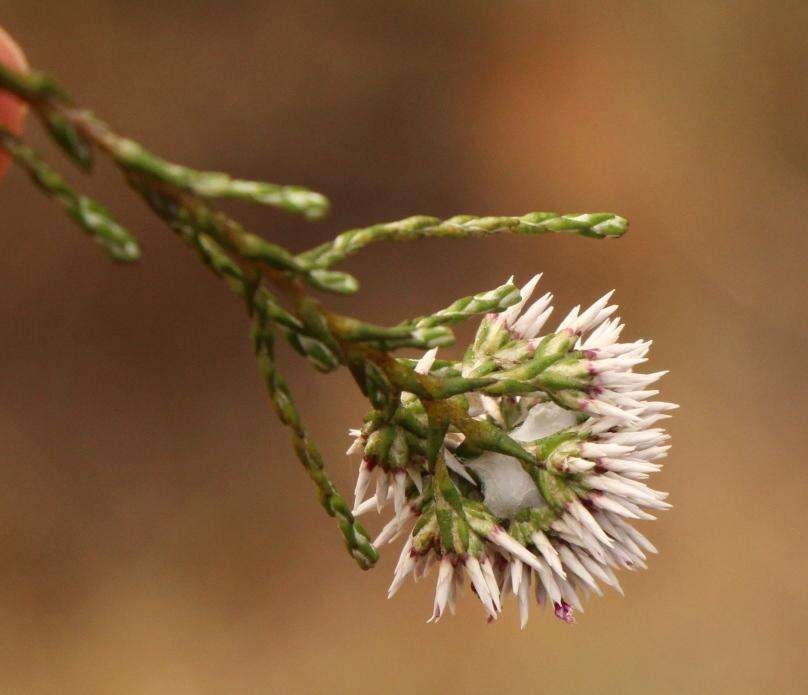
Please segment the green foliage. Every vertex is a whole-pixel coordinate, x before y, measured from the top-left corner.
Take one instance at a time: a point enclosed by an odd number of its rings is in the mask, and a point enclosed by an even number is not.
[[[366,453],[388,470],[432,473],[432,488],[420,497],[423,512],[413,534],[416,553],[441,545],[445,551],[476,554],[483,547],[480,538],[491,531],[495,520],[479,501],[471,500],[468,482],[456,479],[440,453],[447,431],[464,438],[461,450],[471,455],[490,450],[518,458],[532,474],[551,508],[563,504],[567,493],[560,479],[544,466],[550,451],[525,448],[494,423],[469,416],[469,393],[480,392],[503,395],[542,391],[562,404],[586,384],[586,376],[571,349],[574,341],[567,335],[554,335],[529,352],[486,318],[465,364],[437,360],[426,375],[416,371],[416,361],[389,355],[401,347],[429,348],[450,344],[455,339],[450,326],[475,315],[500,312],[519,301],[520,291],[511,281],[493,290],[461,298],[443,309],[387,327],[335,313],[307,293],[310,288],[326,293],[351,294],[360,288],[354,276],[331,268],[371,243],[440,237],[465,238],[502,234],[536,235],[554,232],[597,238],[618,237],[626,231],[627,220],[611,213],[567,214],[535,212],[519,216],[455,216],[444,220],[424,215],[343,232],[328,242],[297,255],[257,235],[214,206],[215,198],[237,198],[315,219],[325,216],[329,205],[324,195],[303,187],[241,180],[220,172],[200,171],[162,159],[132,140],[124,138],[90,112],[76,108],[53,80],[40,72],[21,74],[0,65],[0,89],[13,93],[32,107],[54,140],[82,170],[91,169],[94,155],[103,154],[116,163],[130,186],[225,285],[242,300],[253,323],[253,349],[272,404],[281,422],[289,429],[294,450],[314,484],[323,507],[337,521],[349,552],[362,568],[371,568],[378,558],[377,551],[328,476],[322,457],[302,424],[291,393],[274,359],[276,330],[319,371],[329,372],[345,364],[374,409],[366,424]],[[0,145],[45,193],[59,202],[67,214],[116,261],[135,261],[141,256],[137,242],[101,205],[76,192],[26,144],[6,130],[0,129]],[[546,521],[533,519],[536,529]],[[407,488],[409,500],[417,493]]]
[[[57,200],[73,221],[89,236],[102,246],[113,260],[123,262],[131,262],[140,258],[140,250],[137,242],[122,226],[118,224],[103,206],[89,198],[77,193],[29,147],[24,144],[7,130],[0,126],[0,147],[10,154],[16,163],[26,170],[37,187],[47,195]]]

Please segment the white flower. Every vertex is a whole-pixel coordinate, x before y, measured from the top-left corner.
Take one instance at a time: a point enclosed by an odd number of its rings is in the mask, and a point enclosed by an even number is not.
[[[434,514],[430,506],[430,472],[419,457],[399,471],[378,476],[374,496],[362,501],[374,469],[364,460],[357,485],[356,514],[375,506],[380,510],[391,497],[397,512],[375,541],[377,547],[394,539],[414,521],[418,521],[401,554],[390,596],[410,573],[421,577],[434,564],[440,565],[432,621],[451,610],[463,585],[470,583],[489,616],[496,619],[505,596],[511,592],[517,598],[523,627],[527,621],[531,591],[540,605],[552,604],[555,615],[566,622],[573,622],[573,609],[584,610],[578,592],[601,594],[600,582],[623,593],[614,570],[646,568],[646,554],[657,550],[628,520],[654,520],[652,511],[668,509],[667,494],[647,487],[645,480],[658,470],[669,449],[668,436],[658,425],[676,405],[653,400],[659,392],[650,388],[666,372],[638,373],[633,369],[645,362],[652,341],[618,342],[623,328],[609,292],[584,311],[576,306],[552,332],[540,335],[553,309],[550,293],[527,305],[540,276],[536,276],[522,289],[520,301],[500,314],[486,316],[471,348],[457,368],[464,376],[485,376],[534,385],[536,390],[522,389],[515,395],[468,394],[470,416],[496,425],[541,462],[541,468],[531,469],[518,459],[497,451],[464,450],[462,433],[448,431],[442,456],[458,485],[463,485],[481,500],[463,511],[475,540],[464,553],[445,548],[434,521],[424,522],[424,514]],[[419,373],[429,373],[436,356],[432,350],[418,364]],[[365,436],[357,432],[353,449],[364,449]],[[418,412],[418,401],[403,396],[403,404]]]

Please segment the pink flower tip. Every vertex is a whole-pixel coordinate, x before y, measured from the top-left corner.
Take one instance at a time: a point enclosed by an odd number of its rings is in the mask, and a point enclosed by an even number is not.
[[[568,624],[575,624],[574,612],[572,607],[562,599],[560,603],[554,603],[554,613],[557,618]]]

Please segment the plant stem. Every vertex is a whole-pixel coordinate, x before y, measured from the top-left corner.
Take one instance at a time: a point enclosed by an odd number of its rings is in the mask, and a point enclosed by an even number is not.
[[[137,241],[111,217],[110,213],[101,205],[88,197],[78,194],[66,183],[64,179],[44,162],[33,149],[27,146],[6,129],[0,126],[0,148],[9,153],[16,163],[26,170],[37,187],[47,195],[57,200],[72,219],[79,225],[81,229],[102,246],[112,259],[121,262],[131,262],[140,259],[140,251]]]

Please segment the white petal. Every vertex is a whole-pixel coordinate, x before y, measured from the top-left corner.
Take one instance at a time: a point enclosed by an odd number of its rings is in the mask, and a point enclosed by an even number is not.
[[[610,511],[625,517],[638,519],[640,517],[621,502],[615,500],[607,494],[595,494],[588,497],[594,504],[602,509]]]
[[[403,470],[399,470],[394,473],[392,486],[393,491],[394,514],[399,515],[404,507],[406,497],[406,474]]]
[[[437,621],[444,613],[452,586],[453,565],[448,556],[444,556],[441,560],[439,570],[432,616],[427,622]]]
[[[443,454],[448,468],[476,486],[476,483],[473,477],[469,474],[464,465],[448,449],[444,449]]]
[[[412,544],[410,540],[404,547],[400,556],[398,565],[395,572],[393,581],[388,590],[388,598],[391,598],[398,590],[408,575],[412,572],[416,565],[416,557],[411,554]]]
[[[428,374],[436,358],[438,348],[432,348],[423,355],[416,364],[414,371],[419,374]]]
[[[539,273],[529,280],[520,290],[520,301],[513,305],[503,312],[504,321],[506,325],[511,326],[517,319],[522,309],[531,296],[543,274]]]
[[[499,405],[499,400],[484,394],[479,394],[480,402],[484,412],[498,424],[504,426],[504,420]]]
[[[580,305],[577,305],[569,312],[561,322],[555,332],[560,332],[563,330],[568,329],[574,331],[573,327],[578,317],[578,313],[580,309]]]
[[[563,599],[569,604],[573,606],[577,611],[584,612],[583,606],[579,598],[572,585],[569,581],[559,578],[558,583]]]
[[[550,567],[558,574],[562,577],[566,577],[557,551],[545,534],[540,531],[536,531],[530,538]]]
[[[570,510],[577,520],[593,534],[599,541],[607,546],[611,544],[611,540],[606,534],[591,514],[581,502],[576,497],[570,505]]]
[[[596,459],[607,456],[614,457],[618,457],[633,452],[634,446],[627,446],[605,442],[601,443],[585,442],[581,446],[581,453],[585,458]]]
[[[359,467],[355,489],[354,513],[356,513],[359,506],[369,485],[372,473],[372,470],[367,461],[362,460]]]
[[[576,333],[584,333],[598,325],[617,309],[617,306],[606,308],[607,303],[616,290],[611,290],[595,302],[576,319],[570,326]]]
[[[558,551],[565,565],[576,575],[595,591],[599,595],[603,594],[591,575],[570,548],[565,545],[560,545]]]
[[[478,596],[484,607],[491,617],[497,618],[497,611],[487,583],[481,569],[479,562],[476,557],[470,555],[465,558],[465,569]]]
[[[600,460],[600,464],[608,470],[624,474],[628,472],[641,473],[652,473],[661,470],[661,465],[636,460],[605,457]]]
[[[561,602],[561,592],[553,574],[545,563],[540,562],[538,567],[536,569],[539,578],[550,600],[554,604]]]
[[[592,461],[586,459],[575,457],[567,458],[565,462],[567,472],[572,473],[584,473],[594,468],[596,464]]]
[[[376,538],[373,542],[374,547],[379,548],[382,544],[390,542],[395,539],[404,527],[406,523],[417,516],[420,512],[418,505],[420,498],[405,507],[392,519],[384,526]]]
[[[603,400],[599,399],[586,399],[582,405],[582,409],[586,412],[598,415],[609,416],[617,418],[623,421],[633,422],[638,420],[637,416]]]
[[[421,472],[416,465],[412,465],[407,468],[407,473],[412,480],[416,487],[418,491],[419,495],[423,493],[423,480]]]
[[[385,474],[379,474],[376,479],[375,496],[377,510],[379,514],[386,504],[387,498],[389,495],[390,489],[387,483]]]
[[[529,616],[530,594],[530,582],[531,574],[527,567],[522,567],[522,578],[519,585],[518,596],[518,601],[520,616],[520,629],[524,629],[528,621]]]
[[[553,297],[552,293],[546,293],[530,307],[516,323],[513,328],[514,332],[524,338],[536,338],[549,317],[553,312],[553,308],[551,304]]]
[[[364,441],[361,436],[357,435],[347,450],[345,455],[352,455],[356,453],[361,453],[364,448]]]
[[[633,538],[633,540],[649,552],[656,554],[658,553],[657,548],[639,531],[619,517],[613,517],[611,520],[615,525]]]
[[[376,508],[376,502],[375,497],[370,497],[364,501],[352,510],[352,515],[355,517],[359,517]]]
[[[496,525],[488,535],[489,540],[503,548],[512,555],[537,570],[541,565],[541,561],[500,527]]]
[[[603,565],[598,562],[585,552],[574,547],[570,548],[584,567],[593,575],[608,585],[622,592],[612,572],[607,572]]]
[[[510,578],[513,594],[518,594],[520,583],[522,579],[523,563],[517,558],[513,558],[509,563],[508,567],[510,574]]]
[[[480,562],[480,566],[496,611],[501,611],[500,593],[499,589],[490,559],[486,556],[484,556]]]

